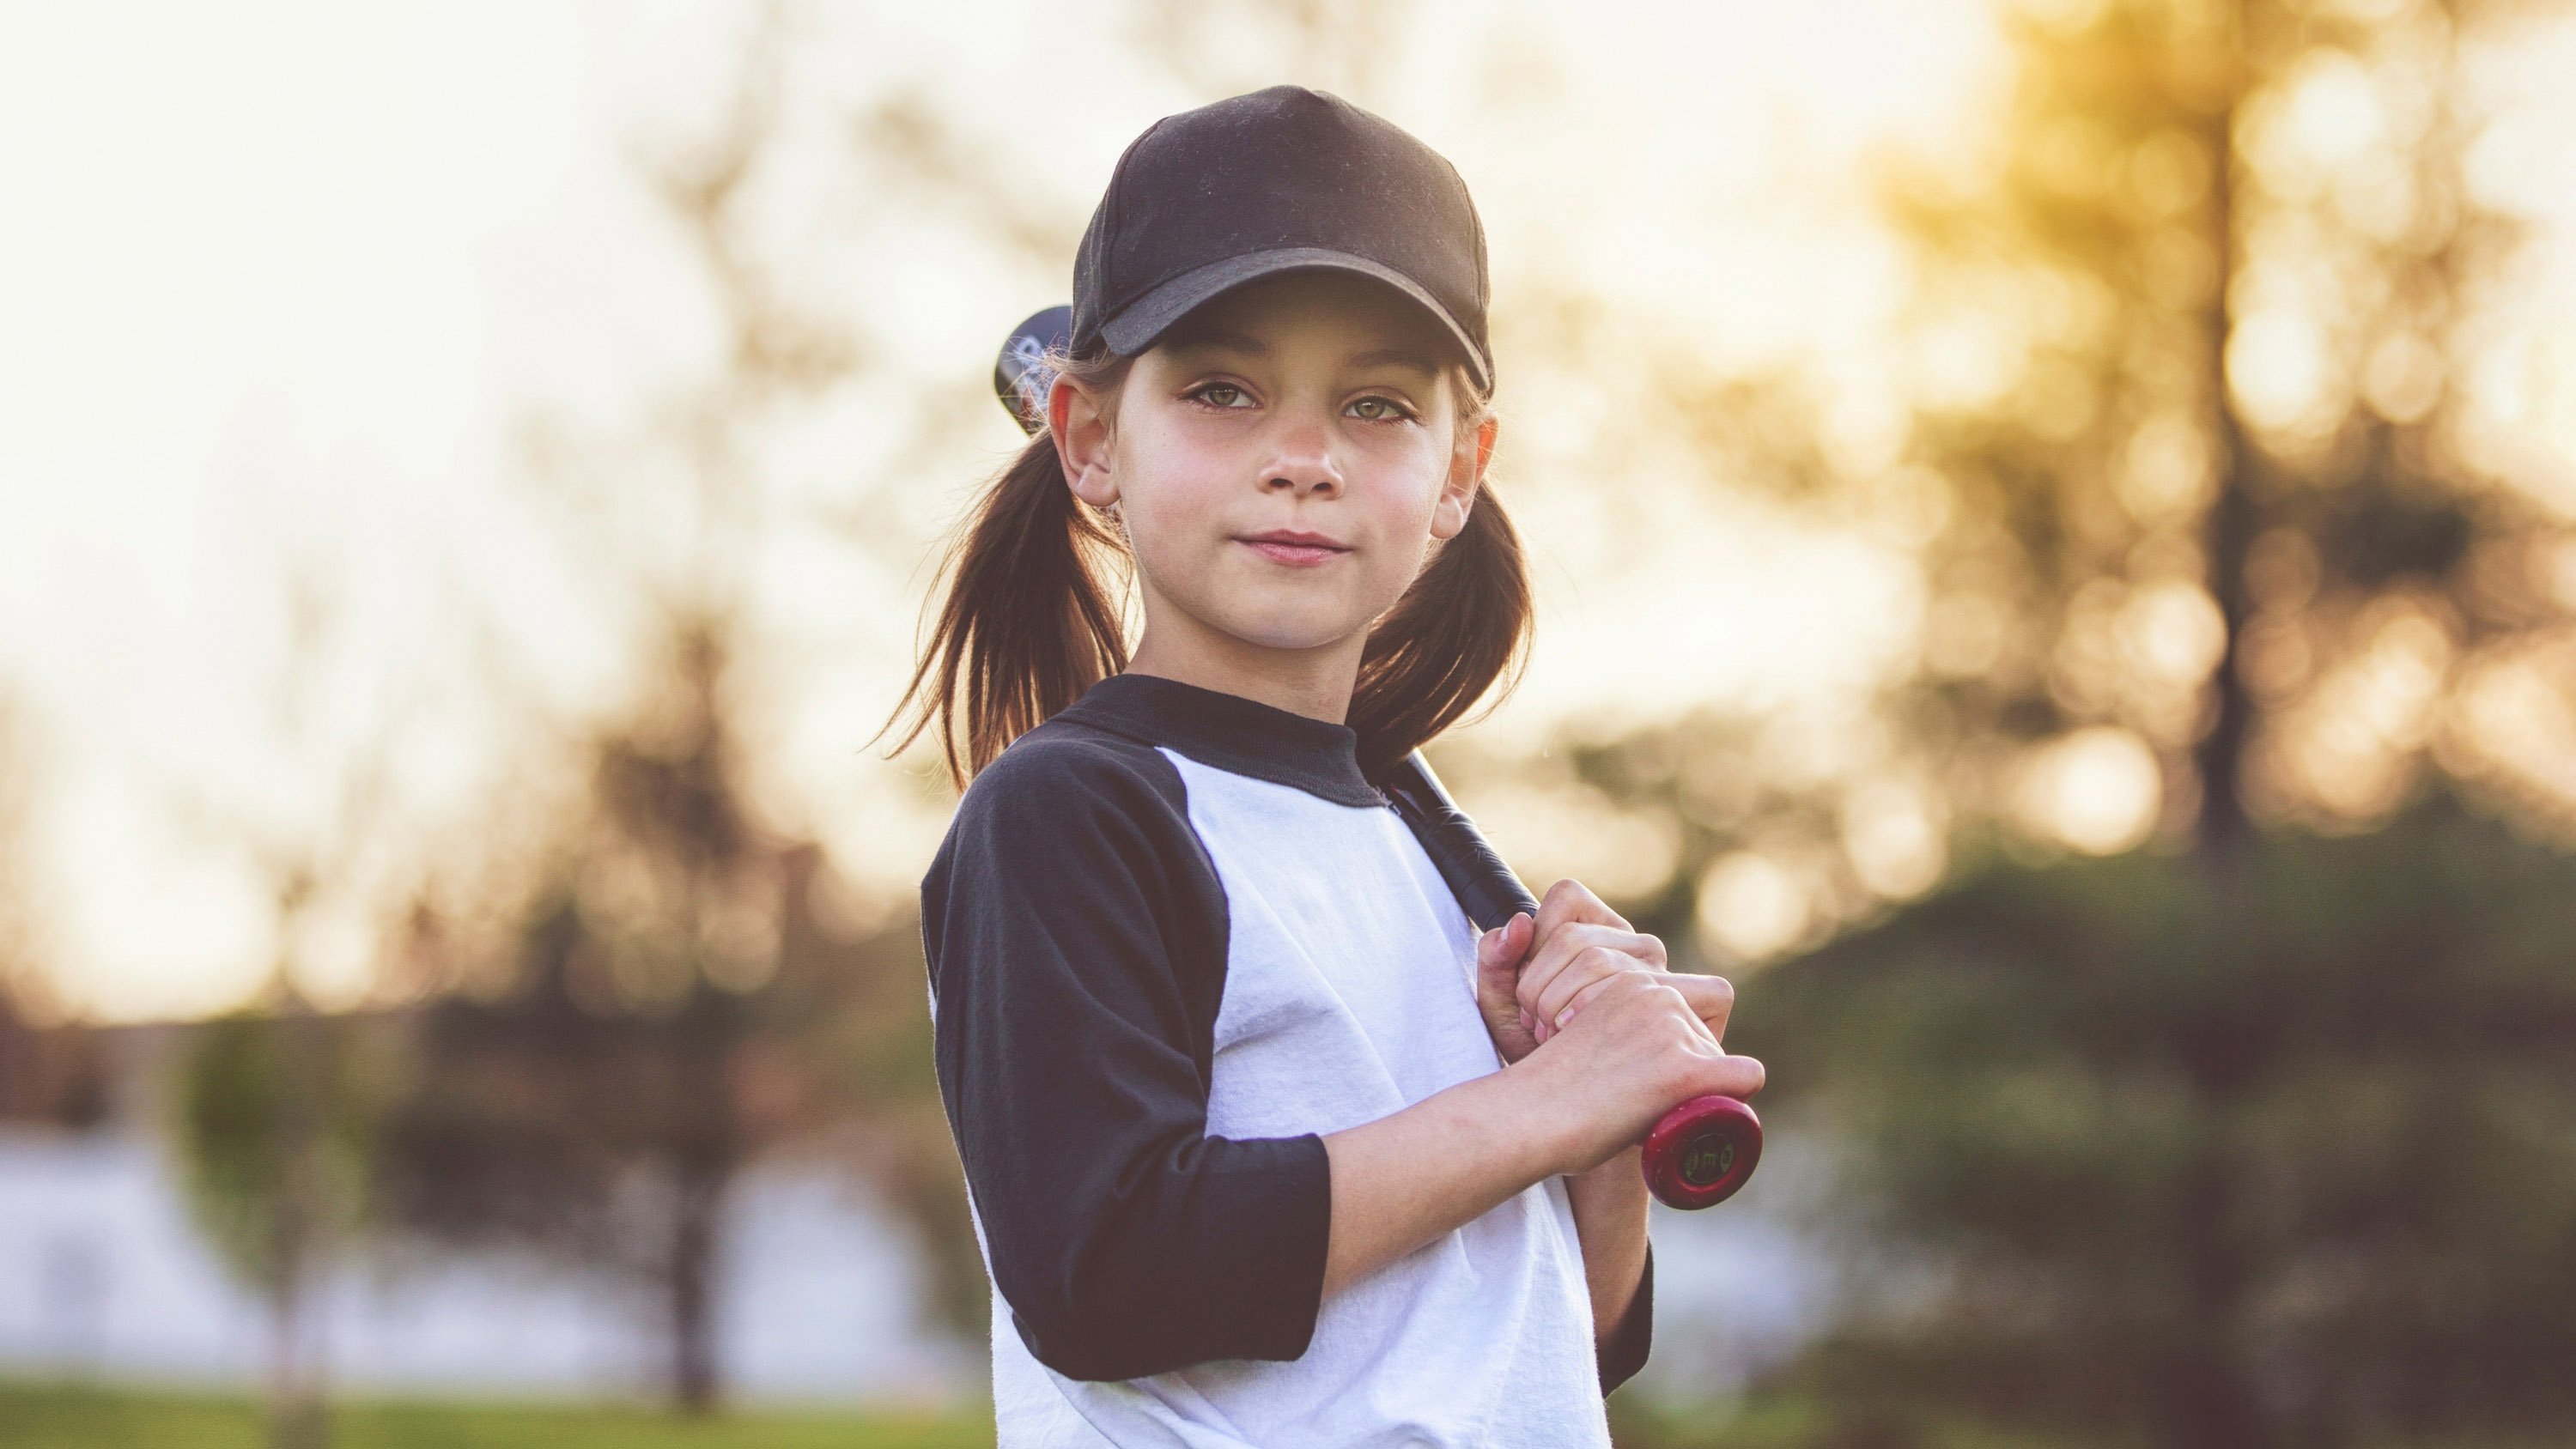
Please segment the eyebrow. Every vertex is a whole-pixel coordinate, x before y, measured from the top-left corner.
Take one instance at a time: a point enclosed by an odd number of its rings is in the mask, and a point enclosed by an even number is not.
[[[1224,350],[1258,358],[1267,357],[1272,351],[1266,342],[1249,334],[1227,330],[1191,331],[1170,344],[1177,351]],[[1363,368],[1382,365],[1399,366],[1431,378],[1439,377],[1440,367],[1416,349],[1390,348],[1363,353],[1349,359],[1348,366]]]
[[[1226,350],[1257,357],[1265,357],[1271,352],[1267,343],[1249,334],[1225,330],[1194,330],[1173,340],[1172,345],[1175,350]]]
[[[1419,373],[1428,378],[1437,378],[1441,372],[1439,366],[1417,351],[1400,347],[1369,352],[1352,358],[1349,364],[1354,367],[1367,367],[1383,365],[1399,366]]]

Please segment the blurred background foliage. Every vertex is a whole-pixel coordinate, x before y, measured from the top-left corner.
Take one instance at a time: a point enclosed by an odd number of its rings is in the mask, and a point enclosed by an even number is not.
[[[1891,506],[1929,513],[1921,666],[1888,692],[1896,783],[1836,781],[1826,799],[1772,798],[1761,765],[1735,722],[1584,744],[1570,769],[1626,809],[1673,812],[1686,845],[1644,914],[1742,970],[1736,1042],[1774,1063],[1773,1108],[1843,1152],[1842,1231],[1885,1259],[1856,1289],[1849,1322],[1799,1372],[1894,1443],[1929,1413],[2179,1446],[2336,1445],[2563,1432],[2571,1413],[2557,1346],[2573,1341],[2576,935],[2569,930],[2569,535],[2563,514],[2499,479],[2467,413],[2478,349],[2511,294],[2522,229],[2482,201],[2469,173],[2479,133],[2462,38],[2529,6],[2119,3],[2026,7],[2008,23],[2016,76],[1995,156],[1890,175],[1887,206],[1916,252],[1924,378]]]
[[[1686,707],[1585,710],[1461,731],[1434,756],[1528,875],[1577,874],[1741,991],[1732,1043],[1769,1061],[1774,1131],[1831,1166],[1808,1230],[1838,1263],[1831,1330],[1728,1400],[1665,1380],[1615,1402],[1623,1445],[2156,1444],[2178,1449],[2549,1442],[2576,1425],[2562,1364],[2576,1320],[2576,494],[2510,423],[2539,366],[2513,348],[2550,237],[2519,198],[2480,66],[2559,14],[2532,0],[2027,0],[1999,7],[1997,84],[1955,145],[1874,151],[1863,176],[1900,322],[1871,389],[1795,348],[1753,359],[1624,288],[1619,266],[1534,223],[1497,272],[1508,498],[1536,534],[1640,554],[1754,517],[1896,562],[1902,644],[1838,707],[1678,686]],[[298,1306],[315,1263],[359,1240],[514,1245],[635,1283],[659,1306],[668,1398],[691,1411],[723,1402],[709,1295],[718,1214],[746,1165],[785,1154],[828,1164],[901,1211],[943,1329],[980,1336],[987,1297],[935,1088],[910,882],[869,873],[879,823],[835,827],[797,798],[777,693],[827,656],[779,617],[780,539],[829,539],[839,568],[922,582],[915,519],[998,426],[976,367],[904,357],[812,237],[954,236],[961,276],[1025,278],[1053,301],[1090,198],[1030,184],[1024,135],[901,67],[852,94],[810,73],[811,14],[780,9],[752,27],[722,103],[635,145],[635,163],[702,292],[711,361],[616,425],[535,409],[518,428],[529,492],[614,609],[634,685],[610,707],[519,716],[523,765],[414,869],[387,867],[387,744],[352,756],[300,828],[203,809],[267,888],[280,952],[252,1009],[198,1027],[167,1104],[200,1221],[275,1316],[272,1438],[325,1439],[323,1354]],[[1564,77],[1527,37],[1464,33],[1437,7],[1294,0],[1218,9],[1141,1],[1103,13],[1135,66],[1186,101],[1296,77],[1398,114],[1429,77],[1496,146],[1563,126]],[[0,889],[0,1094],[14,1116],[78,1124],[104,1113],[89,1039],[44,979],[45,923]],[[276,714],[291,741],[333,649],[331,587],[308,570]],[[371,984],[349,1002],[317,1003],[310,960],[349,901],[372,921]],[[497,698],[545,699],[506,650],[480,679]],[[1686,606],[1635,631],[1676,642],[1719,624]],[[0,767],[0,869],[21,807]],[[820,421],[853,395],[871,404],[855,436]]]
[[[2438,799],[2365,834],[2266,836],[2219,878],[2188,856],[2141,853],[2036,866],[1989,856],[1930,899],[1757,979],[1743,994],[1742,1048],[1781,1063],[1772,1110],[1788,1123],[1828,1123],[1847,1155],[1843,1229],[1892,1260],[1857,1289],[1851,1322],[1808,1366],[1828,1401],[1939,1407],[2041,1430],[2125,1425],[2151,1443],[2386,1443],[2562,1432],[2572,1409],[2560,1348],[2576,1335],[2576,974],[2568,970],[2567,902],[2576,899],[2576,859]]]

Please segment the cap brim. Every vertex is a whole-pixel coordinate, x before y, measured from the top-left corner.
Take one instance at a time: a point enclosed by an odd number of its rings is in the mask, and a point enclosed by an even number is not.
[[[1339,270],[1372,278],[1398,290],[1437,319],[1457,343],[1481,393],[1492,390],[1492,377],[1486,358],[1454,316],[1424,288],[1392,267],[1345,252],[1324,248],[1286,248],[1223,259],[1163,282],[1101,325],[1100,336],[1112,353],[1131,357],[1148,349],[1163,333],[1197,307],[1247,283],[1279,273],[1304,270]]]

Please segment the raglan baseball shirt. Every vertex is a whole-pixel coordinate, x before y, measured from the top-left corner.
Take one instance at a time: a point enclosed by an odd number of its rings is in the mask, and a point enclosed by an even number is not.
[[[1652,1274],[1599,1359],[1574,1221],[1563,1182],[1551,1178],[1323,1302],[1330,1178],[1321,1135],[1371,1122],[1500,1066],[1474,1000],[1474,932],[1412,833],[1357,768],[1354,732],[1242,698],[1148,676],[1116,675],[1012,745],[970,787],[922,887],[939,1082],[959,1145],[992,1287],[994,1397],[1001,1448],[1608,1445],[1601,1397],[1645,1360]]]

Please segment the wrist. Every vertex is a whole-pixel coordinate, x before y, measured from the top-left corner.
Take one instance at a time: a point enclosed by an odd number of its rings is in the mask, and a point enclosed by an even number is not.
[[[1637,1146],[1617,1153],[1594,1167],[1567,1175],[1568,1191],[1583,1199],[1609,1205],[1630,1203],[1642,1210],[1649,1196],[1642,1168],[1642,1146]]]
[[[1570,1177],[1582,1171],[1587,1157],[1584,1125],[1561,1084],[1552,1081],[1544,1054],[1535,1053],[1481,1080],[1490,1083],[1499,1099],[1495,1107],[1513,1126],[1515,1136],[1527,1146],[1541,1170],[1537,1180],[1552,1176]]]

